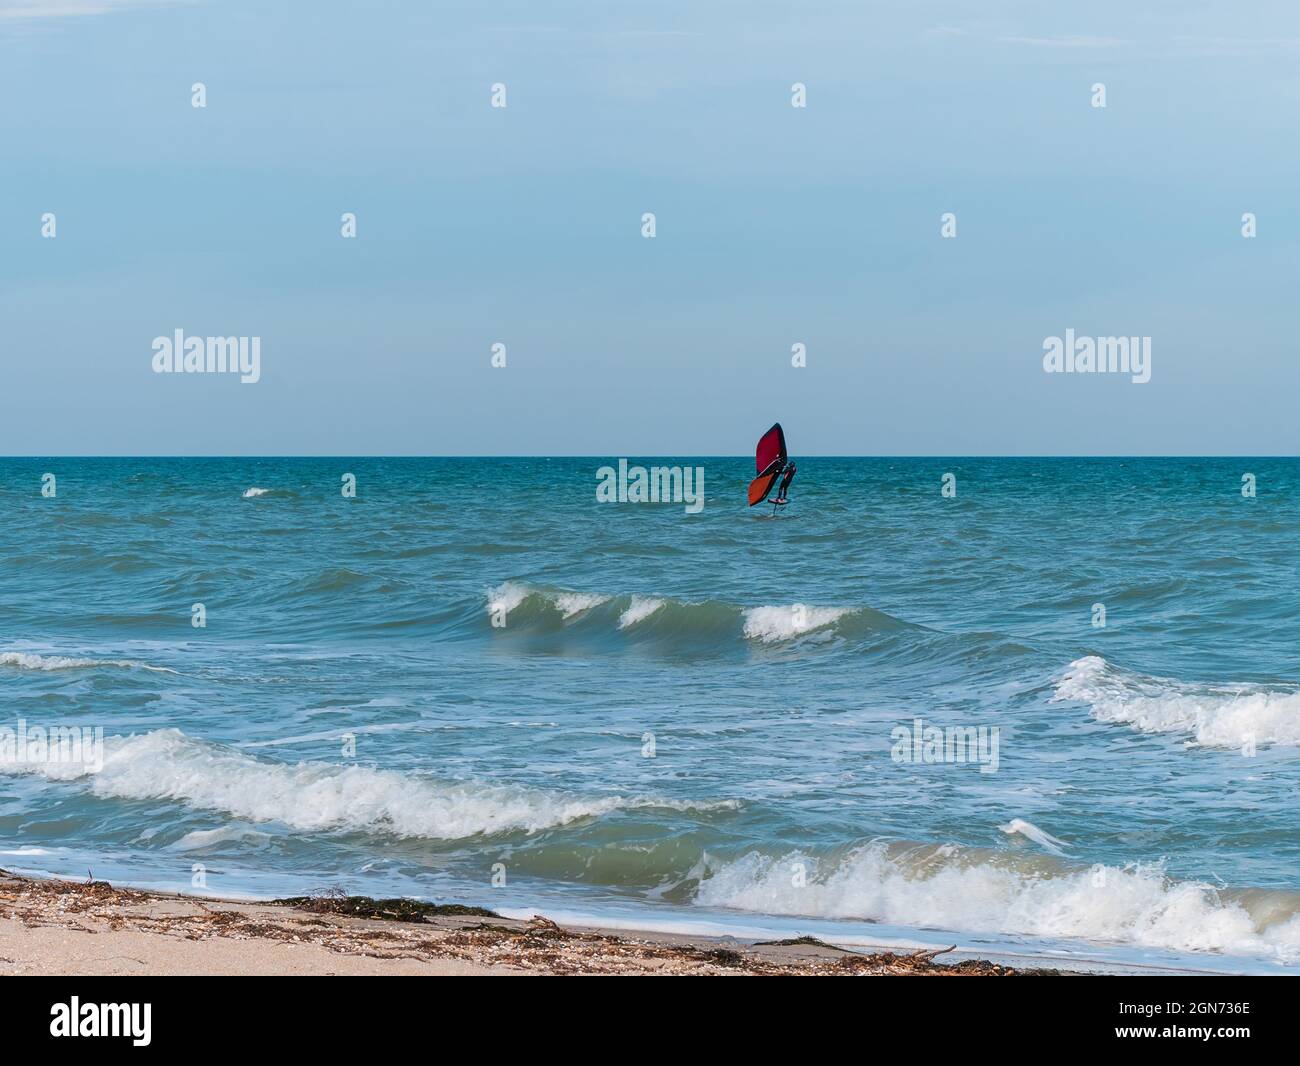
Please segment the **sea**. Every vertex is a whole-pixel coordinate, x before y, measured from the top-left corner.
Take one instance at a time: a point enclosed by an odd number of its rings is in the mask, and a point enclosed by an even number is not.
[[[0,868],[234,898],[341,893],[482,905],[504,914],[749,938],[810,935],[843,945],[948,946],[979,954],[1112,968],[1275,973],[1300,970],[1300,467],[1290,458],[799,458],[788,507],[745,506],[754,461],[743,457],[572,458],[0,458]],[[601,468],[619,462],[703,471],[704,504],[600,502]]]

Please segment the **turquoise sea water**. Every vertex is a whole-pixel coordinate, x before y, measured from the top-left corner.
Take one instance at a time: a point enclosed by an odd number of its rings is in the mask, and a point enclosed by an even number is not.
[[[14,761],[0,765],[0,867],[220,893],[285,894],[332,888],[686,927],[799,930],[869,942],[943,942],[1124,960],[1274,970],[1300,965],[1300,581],[1297,574],[1300,461],[1288,459],[858,459],[801,457],[789,509],[745,508],[748,459],[664,459],[704,467],[707,505],[695,515],[679,504],[597,504],[597,469],[613,458],[568,459],[0,459],[0,730],[49,726],[103,728],[103,765]],[[996,763],[898,760],[896,728],[996,728]],[[356,474],[356,498],[340,494],[342,474]],[[40,495],[44,473],[57,476],[57,496]],[[956,475],[956,497],[940,494],[944,473]],[[1256,476],[1257,496],[1242,496],[1242,474]]]

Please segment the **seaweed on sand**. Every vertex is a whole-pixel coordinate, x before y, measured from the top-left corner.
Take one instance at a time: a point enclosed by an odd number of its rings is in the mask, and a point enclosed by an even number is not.
[[[484,908],[453,904],[435,904],[403,898],[376,899],[365,896],[349,896],[335,890],[308,896],[289,897],[273,900],[273,904],[319,913],[325,913],[351,917],[404,922],[423,923],[432,918],[471,916],[498,918],[496,913]]]

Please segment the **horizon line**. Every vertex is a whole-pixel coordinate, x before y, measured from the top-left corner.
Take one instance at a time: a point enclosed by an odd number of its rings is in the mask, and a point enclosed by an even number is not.
[[[613,458],[669,458],[673,456],[631,452],[621,455],[610,453],[532,454],[385,454],[345,453],[283,454],[157,454],[147,453],[63,454],[54,453],[13,455],[0,455],[0,460],[73,459],[86,460],[125,459],[212,460],[278,460],[331,459],[398,460],[419,459],[457,460],[534,460],[573,459],[606,460]],[[808,453],[799,457],[805,460],[874,459],[956,460],[961,459],[1125,460],[1203,459],[1298,459],[1298,454],[1239,453],[1199,454],[1183,453],[1129,454],[939,453],[891,454]],[[678,453],[678,457],[684,456],[698,459],[751,460],[749,453],[729,454]]]

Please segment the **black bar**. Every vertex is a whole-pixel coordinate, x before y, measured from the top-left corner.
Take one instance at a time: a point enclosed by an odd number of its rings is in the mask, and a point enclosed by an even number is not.
[[[335,1056],[349,1050],[376,1056],[414,1053],[433,1059],[477,1059],[508,1048],[523,1063],[570,1048],[605,1046],[609,1056],[619,1047],[702,1047],[702,1039],[721,1048],[786,1044],[806,1050],[847,1041],[867,1055],[905,1043],[919,1053],[951,1047],[1029,1055],[1110,1047],[1210,1045],[1228,1053],[1241,1044],[1276,1044],[1294,1031],[1293,984],[1267,977],[861,977],[849,988],[842,979],[832,990],[810,978],[728,979],[702,988],[699,980],[559,979],[482,983],[469,978],[99,977],[16,978],[3,983],[6,1051],[50,1051],[62,1044],[93,1053],[111,1044],[127,1053],[320,1052]],[[52,1036],[54,1013],[71,1005],[74,996],[80,1005],[121,1004],[149,1005],[148,1044],[137,1046],[132,1037]]]

